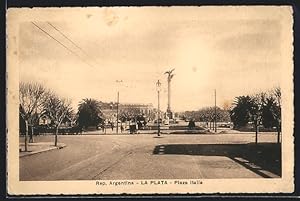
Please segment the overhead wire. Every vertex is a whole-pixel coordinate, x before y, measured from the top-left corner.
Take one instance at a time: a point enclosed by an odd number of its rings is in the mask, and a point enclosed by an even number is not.
[[[76,47],[83,53],[88,57],[90,57],[88,53],[85,51],[78,45],[65,34],[55,26],[51,23],[48,21],[47,22],[48,24],[59,33],[70,42]],[[98,64],[94,59],[90,59],[93,61],[97,64]]]
[[[75,46],[79,49],[85,54],[87,55],[87,53],[73,41],[68,37],[61,31],[56,27],[54,25],[47,21],[48,24],[58,32],[65,38]]]
[[[62,46],[70,52],[77,57],[83,62],[91,67],[95,68],[94,67],[94,66],[89,63],[80,56],[75,52],[69,48],[64,44],[50,34],[38,25],[36,23],[32,22],[31,22],[32,24],[45,34],[47,35]]]

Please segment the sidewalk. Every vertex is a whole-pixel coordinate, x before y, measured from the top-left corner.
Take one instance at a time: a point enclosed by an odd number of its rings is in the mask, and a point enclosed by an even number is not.
[[[24,143],[20,143],[19,150],[20,148],[19,157],[23,157],[31,155],[40,153],[57,149],[60,149],[66,147],[66,144],[62,143],[58,143],[58,145],[56,146],[54,146],[54,142],[37,142],[33,143],[28,143],[28,150],[29,151],[25,152],[25,145]]]
[[[181,131],[175,130],[161,130],[160,133],[163,134],[213,134],[203,130],[198,131],[196,130],[179,130]],[[111,129],[104,132],[102,130],[90,131],[82,132],[81,136],[82,135],[117,135],[115,128],[113,131]],[[128,130],[121,132],[119,129],[118,134],[119,135],[128,135],[145,134],[157,134],[157,130],[139,130],[135,133],[134,134],[130,134]]]

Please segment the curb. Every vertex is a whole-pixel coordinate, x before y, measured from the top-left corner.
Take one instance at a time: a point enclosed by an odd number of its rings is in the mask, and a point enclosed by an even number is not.
[[[57,147],[53,147],[49,148],[36,151],[30,152],[24,155],[19,155],[19,158],[24,158],[22,157],[30,156],[32,155],[41,153],[54,150],[59,149],[61,149],[67,146],[66,144],[62,143],[58,146]]]

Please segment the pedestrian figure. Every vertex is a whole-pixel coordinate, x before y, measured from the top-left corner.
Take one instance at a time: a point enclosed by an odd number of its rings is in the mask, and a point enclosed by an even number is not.
[[[135,133],[136,127],[136,125],[133,119],[132,121],[131,119],[130,124],[130,134],[131,134]]]
[[[124,130],[124,128],[122,124],[121,127],[121,134]]]
[[[142,124],[139,120],[137,123],[138,127],[138,131],[139,130],[142,128]]]
[[[114,126],[113,121],[112,123],[111,121],[111,126],[113,132]]]
[[[191,130],[195,128],[195,124],[194,120],[190,120],[188,126],[190,131]]]
[[[76,128],[76,134],[82,134],[83,130],[83,127],[81,126],[76,126],[75,130]]]

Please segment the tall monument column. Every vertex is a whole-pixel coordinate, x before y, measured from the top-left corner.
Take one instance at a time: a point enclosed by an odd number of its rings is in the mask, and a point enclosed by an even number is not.
[[[168,102],[167,111],[171,111],[171,79],[168,78]]]
[[[176,69],[172,69],[172,70],[167,71],[164,73],[168,75],[167,79],[168,83],[168,101],[167,112],[167,116],[171,119],[173,119],[173,115],[171,109],[171,81],[174,75],[173,72]]]

